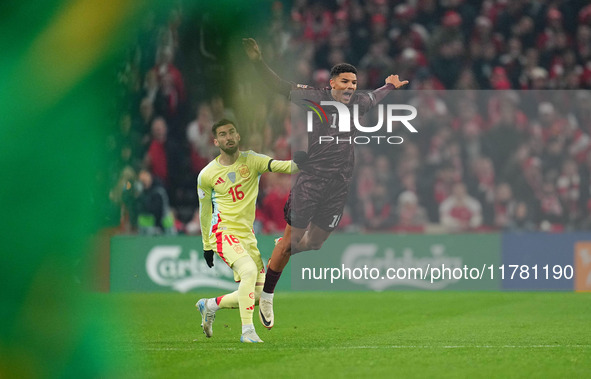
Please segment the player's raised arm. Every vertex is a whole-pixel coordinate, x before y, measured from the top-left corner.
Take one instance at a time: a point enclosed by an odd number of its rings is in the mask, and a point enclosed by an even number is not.
[[[299,169],[295,161],[289,160],[288,161],[282,160],[276,160],[272,159],[269,163],[269,172],[293,174],[298,173]]]
[[[297,151],[293,153],[293,158],[289,161],[285,161],[281,160],[279,161],[272,159],[269,165],[271,173],[272,172],[295,174],[299,171],[299,167],[303,165],[307,162],[309,158],[307,152],[303,151]]]
[[[367,108],[371,108],[375,106],[385,98],[389,92],[389,91],[401,88],[410,82],[407,80],[401,81],[398,75],[389,75],[385,80],[385,85],[369,93],[369,104],[366,103]]]
[[[402,87],[409,83],[409,81],[407,80],[402,81],[400,80],[398,75],[390,75],[385,79],[385,83],[388,84],[392,84],[397,89]]]
[[[282,173],[293,174],[298,172],[298,167],[293,161],[277,160],[271,159],[269,162],[269,172],[278,173]]]
[[[270,69],[264,61],[259,46],[253,38],[243,38],[243,45],[246,53],[249,59],[253,64],[257,72],[265,84],[275,91],[289,97],[291,89],[295,88],[295,83],[287,81],[279,77],[274,71]]]
[[[259,173],[271,172],[274,173],[281,173],[294,174],[298,172],[299,170],[298,164],[303,164],[308,158],[307,153],[302,151],[294,152],[294,160],[276,160],[266,155],[257,153],[250,151],[249,158],[256,168]]]

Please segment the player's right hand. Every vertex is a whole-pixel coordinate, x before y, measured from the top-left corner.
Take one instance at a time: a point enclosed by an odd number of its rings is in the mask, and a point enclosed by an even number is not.
[[[262,60],[262,54],[260,50],[256,41],[252,38],[243,38],[242,42],[246,53],[251,61],[258,61]]]
[[[208,267],[212,268],[214,266],[213,259],[214,251],[212,250],[204,250],[203,256],[208,266]]]
[[[396,89],[400,88],[405,85],[409,83],[409,81],[407,80],[402,81],[400,80],[398,75],[391,75],[387,77],[385,81],[386,84],[392,84],[394,85]]]

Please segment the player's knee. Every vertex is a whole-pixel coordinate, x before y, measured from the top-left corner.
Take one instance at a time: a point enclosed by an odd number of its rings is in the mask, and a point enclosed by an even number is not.
[[[247,278],[250,280],[254,278],[255,281],[258,273],[258,271],[256,265],[252,264],[245,268],[243,277]]]
[[[324,240],[310,240],[308,244],[309,251],[310,250],[319,250],[322,246],[324,242]]]
[[[291,241],[287,240],[285,238],[281,240],[278,245],[279,246],[281,255],[285,256],[289,256],[292,254],[291,250]]]
[[[258,274],[258,269],[255,263],[252,259],[246,257],[241,259],[236,262],[235,266],[237,266],[237,271],[240,277],[241,281],[256,281]]]

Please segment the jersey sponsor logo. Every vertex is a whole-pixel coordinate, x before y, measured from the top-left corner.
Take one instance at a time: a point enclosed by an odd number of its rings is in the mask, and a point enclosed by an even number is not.
[[[214,186],[216,185],[225,183],[225,181],[220,177],[219,176],[217,180],[214,185]]]
[[[244,178],[248,178],[250,175],[250,171],[247,165],[243,164],[238,169],[238,171],[241,177]]]
[[[229,172],[227,175],[229,179],[232,183],[235,183],[236,179],[236,173],[234,172]]]

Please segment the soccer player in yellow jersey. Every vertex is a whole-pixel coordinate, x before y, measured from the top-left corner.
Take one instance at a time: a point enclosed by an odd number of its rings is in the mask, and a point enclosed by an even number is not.
[[[222,308],[239,308],[242,325],[241,342],[252,343],[263,342],[256,333],[253,323],[253,315],[255,303],[259,299],[265,279],[265,269],[257,245],[257,241],[252,227],[255,217],[255,203],[258,195],[260,174],[267,172],[292,173],[298,169],[292,161],[277,161],[267,156],[250,151],[239,151],[240,136],[234,123],[228,120],[221,120],[212,126],[215,145],[220,148],[220,154],[201,171],[198,178],[198,193],[200,208],[200,219],[205,259],[209,267],[213,266],[214,250],[224,262],[233,269],[235,278],[240,283],[237,291],[216,298],[200,299],[196,304],[202,316],[202,327],[206,336],[211,337],[213,332],[212,327],[216,311]]]

